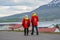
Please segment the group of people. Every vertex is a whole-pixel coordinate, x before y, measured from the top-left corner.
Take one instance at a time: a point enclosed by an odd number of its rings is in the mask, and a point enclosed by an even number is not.
[[[36,35],[40,34],[38,32],[38,27],[37,27],[39,19],[38,18],[37,14],[34,12],[33,14],[32,12],[32,17],[30,18],[27,16],[29,15],[25,15],[22,21],[22,23],[24,30],[24,35],[27,36],[28,36],[30,24],[32,24],[32,31],[31,35],[35,34],[34,33],[34,27],[36,30]]]

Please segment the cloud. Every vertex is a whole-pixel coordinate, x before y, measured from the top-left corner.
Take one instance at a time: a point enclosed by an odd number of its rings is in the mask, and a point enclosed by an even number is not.
[[[3,5],[6,6],[4,5],[8,6],[6,5],[10,6],[8,5],[13,6],[19,5],[17,6],[21,5],[32,6],[40,6],[48,3],[52,1],[53,0],[2,0],[1,2],[0,0],[0,5]]]
[[[2,17],[12,15],[20,13],[29,12],[43,5],[47,4],[53,0],[0,0],[0,17]]]
[[[29,12],[33,10],[33,8],[32,7],[24,6],[0,6],[0,17],[8,16],[11,15],[18,14],[26,12]]]
[[[4,10],[10,8],[9,6],[0,6],[0,10]]]
[[[24,6],[12,6],[9,8],[13,10],[24,11],[31,11],[32,9],[32,7]]]
[[[16,2],[16,3],[25,1],[23,0],[7,0],[11,2]]]
[[[53,0],[7,0],[13,2],[18,2],[16,3],[21,2],[25,2],[23,1],[28,2],[32,2],[30,3],[37,2],[41,1],[48,2]]]

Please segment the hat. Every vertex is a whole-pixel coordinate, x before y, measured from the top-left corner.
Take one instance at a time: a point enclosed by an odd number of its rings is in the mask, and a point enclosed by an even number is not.
[[[25,15],[24,19],[25,17],[25,19],[29,19],[28,16],[29,15]]]
[[[36,16],[37,15],[34,11],[32,15],[32,16]]]

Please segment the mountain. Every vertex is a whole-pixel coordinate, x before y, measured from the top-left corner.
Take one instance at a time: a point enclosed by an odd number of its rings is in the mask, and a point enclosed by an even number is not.
[[[30,18],[33,12],[36,12],[40,19],[40,20],[45,21],[50,21],[56,19],[60,19],[60,0],[54,0],[52,1],[48,4],[41,6],[38,8],[30,12],[29,12],[18,14],[13,15],[1,18],[3,20],[8,20],[13,21],[11,20],[15,21],[13,20],[17,21],[15,20],[19,21],[17,20],[21,21],[20,20],[22,21],[22,17],[23,19],[24,15],[28,15]]]
[[[35,10],[31,12],[36,12],[37,13],[39,17],[47,18],[60,19],[60,0],[54,0],[49,3],[49,4],[41,6]]]

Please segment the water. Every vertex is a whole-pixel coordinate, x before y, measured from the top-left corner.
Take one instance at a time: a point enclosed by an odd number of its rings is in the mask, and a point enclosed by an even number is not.
[[[47,27],[48,25],[48,27],[52,25],[60,24],[60,21],[43,21],[45,22],[40,22],[38,23],[38,27]]]

